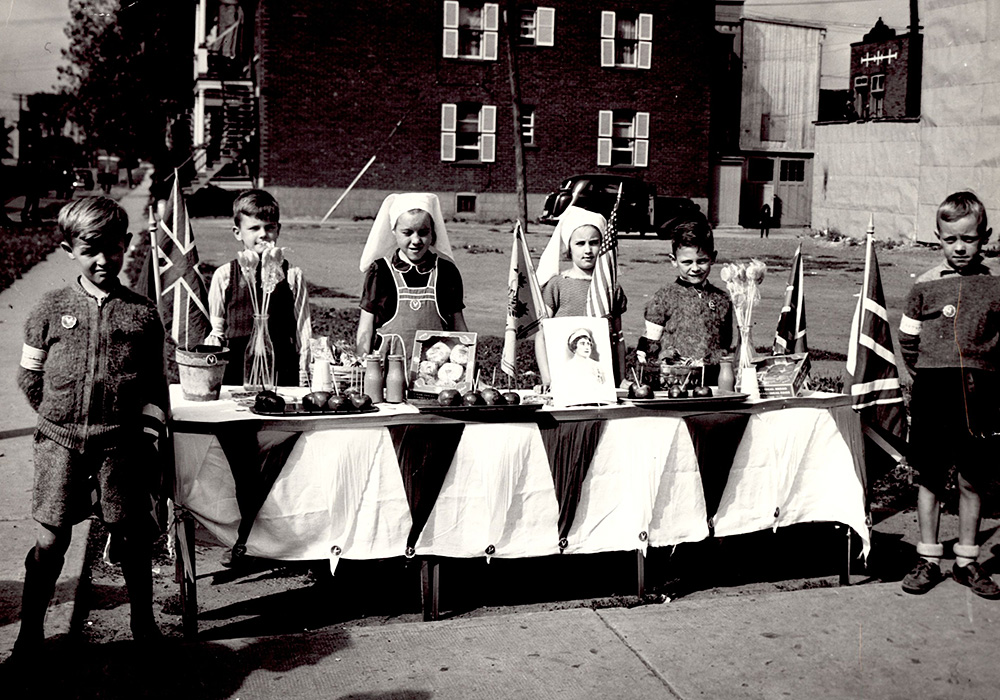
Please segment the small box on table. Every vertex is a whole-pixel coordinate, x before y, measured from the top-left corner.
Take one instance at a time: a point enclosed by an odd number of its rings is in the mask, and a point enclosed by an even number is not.
[[[761,398],[784,398],[797,396],[802,388],[808,376],[810,368],[808,353],[795,353],[795,354],[771,356],[755,359],[754,363],[757,373],[757,380]]]
[[[454,389],[463,393],[474,389],[477,340],[477,334],[473,332],[429,331],[416,331],[409,371],[410,390],[413,395],[437,396],[443,389]]]

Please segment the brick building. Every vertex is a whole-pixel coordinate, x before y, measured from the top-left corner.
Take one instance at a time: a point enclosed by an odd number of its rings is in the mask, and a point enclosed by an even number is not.
[[[895,119],[919,116],[922,54],[922,35],[916,30],[897,36],[896,30],[885,25],[880,17],[871,30],[863,37],[862,42],[851,43],[850,76],[852,117],[860,119]]]
[[[237,83],[256,98],[258,129],[239,138],[254,152],[242,159],[257,182],[277,194],[291,216],[322,216],[374,154],[378,156],[337,211],[338,216],[372,216],[385,193],[409,190],[438,192],[446,213],[485,219],[510,219],[515,212],[514,140],[519,133],[523,141],[530,217],[538,216],[543,196],[567,176],[583,172],[623,172],[655,184],[660,194],[690,197],[707,209],[710,183],[708,143],[711,65],[705,54],[713,36],[713,4],[677,0],[583,3],[572,0],[545,0],[544,5],[517,4],[512,20],[520,79],[521,125],[514,124],[505,37],[504,4],[461,0],[405,0],[353,1],[300,0],[240,2],[241,24],[238,30],[254,48],[246,66],[233,68],[228,80],[213,74],[210,58],[220,52],[220,37],[230,26],[234,0],[199,0],[196,55],[204,58],[195,76],[206,97],[194,113],[196,145],[225,140],[226,84]],[[215,127],[198,129],[198,119],[215,110]]]

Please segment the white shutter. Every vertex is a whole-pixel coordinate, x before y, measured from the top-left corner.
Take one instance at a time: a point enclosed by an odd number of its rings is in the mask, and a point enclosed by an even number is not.
[[[483,43],[481,56],[482,60],[497,61],[498,44],[498,31],[483,31]]]
[[[607,11],[602,11],[601,16],[601,38],[606,38],[614,39],[616,35],[616,17],[615,12]]]
[[[612,39],[601,39],[601,67],[615,67],[615,41]]]
[[[653,14],[641,13],[638,16],[638,39],[641,41],[652,41]]]
[[[613,110],[599,110],[599,136],[609,138],[612,136],[613,122]]]
[[[499,4],[495,3],[484,3],[483,8],[483,29],[486,31],[492,31],[494,32],[499,30]]]
[[[441,161],[455,161],[456,155],[456,138],[457,106],[452,103],[442,103],[441,131]]]
[[[446,131],[455,132],[457,127],[457,105],[453,103],[442,103],[442,109],[441,130]]]
[[[459,35],[457,29],[443,29],[443,57],[448,58],[458,58],[458,45]]]
[[[459,15],[459,2],[455,0],[445,0],[444,5],[444,15],[443,26],[446,28],[450,28],[457,29],[459,25],[458,21]]]
[[[479,116],[479,124],[480,132],[485,133],[496,133],[496,106],[490,105],[482,105]]]
[[[496,143],[496,138],[495,134],[489,133],[483,133],[480,137],[480,161],[486,163],[491,163],[495,161]]]
[[[535,46],[554,46],[554,33],[555,9],[547,7],[537,7],[535,15]]]
[[[611,158],[612,142],[610,138],[598,138],[598,144],[597,165],[602,166],[611,166]]]
[[[641,69],[650,69],[651,65],[651,54],[652,42],[644,41],[640,41],[638,44],[638,56],[637,67]]]
[[[635,119],[635,137],[641,139],[649,139],[649,128],[650,116],[648,112],[636,112]]]
[[[636,139],[634,142],[634,165],[637,167],[648,167],[648,161],[649,141],[645,139]]]

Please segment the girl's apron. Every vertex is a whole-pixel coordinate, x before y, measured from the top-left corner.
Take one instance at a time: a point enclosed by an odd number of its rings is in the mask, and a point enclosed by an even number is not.
[[[381,339],[379,351],[383,358],[387,353],[398,354],[400,341],[405,360],[409,362],[416,330],[446,330],[445,320],[440,314],[436,297],[436,286],[438,271],[436,261],[430,273],[425,287],[408,287],[402,273],[393,266],[391,258],[384,258],[392,275],[396,288],[397,303],[394,315],[376,331]]]

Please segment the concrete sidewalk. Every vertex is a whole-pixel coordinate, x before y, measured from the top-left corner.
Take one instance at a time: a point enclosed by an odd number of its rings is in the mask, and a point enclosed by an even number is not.
[[[0,394],[4,399],[0,404],[0,496],[0,657],[6,658],[17,635],[25,556],[35,541],[35,523],[31,516],[31,495],[33,478],[32,447],[36,416],[17,386],[16,377],[21,354],[24,324],[32,308],[47,291],[68,285],[79,273],[75,264],[62,250],[58,249],[0,294]],[[74,535],[46,622],[47,635],[54,638],[70,631],[77,590],[83,568],[89,521],[85,521],[74,529]],[[146,209],[149,191],[149,174],[136,189],[123,191],[119,201],[129,214],[130,231],[143,231],[146,227]]]

